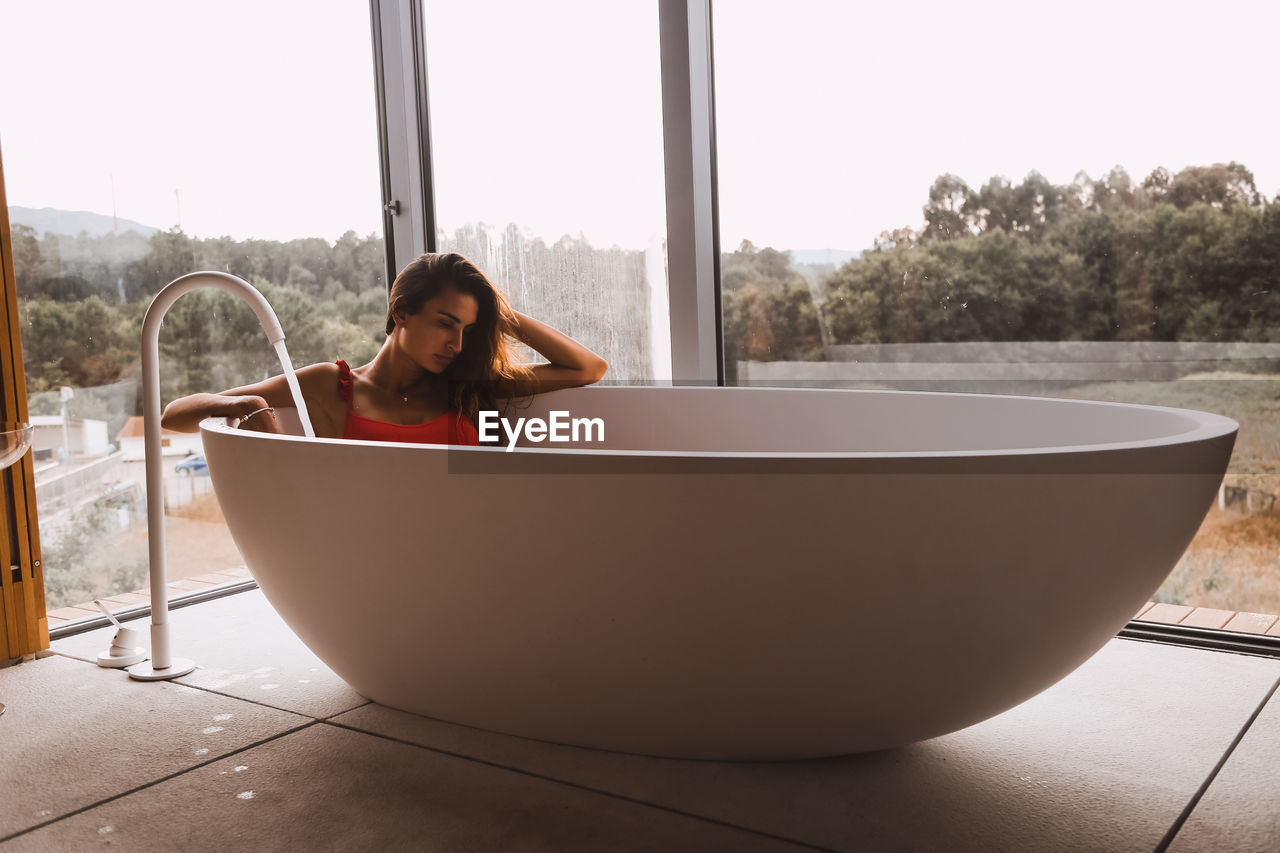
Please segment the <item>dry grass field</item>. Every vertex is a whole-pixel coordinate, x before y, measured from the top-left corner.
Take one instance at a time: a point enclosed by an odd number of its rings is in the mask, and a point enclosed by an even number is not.
[[[1230,610],[1280,614],[1280,500],[1263,510],[1268,502],[1262,496],[1280,494],[1280,374],[1215,373],[1194,375],[1174,382],[1108,382],[1079,387],[1060,396],[1179,407],[1219,413],[1237,420],[1241,426],[1224,483],[1252,492],[1258,511],[1250,512],[1243,506],[1225,509],[1213,507],[1184,556],[1156,595],[1156,601]]]
[[[209,492],[171,509],[166,518],[166,574],[169,582],[213,572],[242,567],[244,562],[229,533],[214,494]],[[96,596],[108,596],[148,587],[148,536],[145,518],[140,518],[128,528],[102,534],[92,542],[92,558],[78,568],[78,581],[69,588],[48,587],[46,606],[51,610],[83,603]]]
[[[1247,515],[1214,507],[1210,512],[1187,551],[1155,596],[1156,601],[1229,610],[1276,614],[1280,613],[1280,512],[1266,512]]]

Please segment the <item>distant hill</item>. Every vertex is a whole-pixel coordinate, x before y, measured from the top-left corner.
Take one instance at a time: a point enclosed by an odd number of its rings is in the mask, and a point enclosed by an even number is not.
[[[11,205],[8,209],[11,225],[25,225],[35,229],[38,238],[48,233],[76,236],[83,231],[92,236],[102,236],[116,230],[120,233],[132,230],[147,238],[161,229],[124,219],[118,220],[118,230],[112,216],[85,211],[67,211],[51,208],[34,209]]]
[[[792,262],[796,264],[812,265],[816,266],[829,265],[838,268],[852,259],[860,257],[862,252],[836,249],[818,249],[814,250],[792,249],[790,251]]]

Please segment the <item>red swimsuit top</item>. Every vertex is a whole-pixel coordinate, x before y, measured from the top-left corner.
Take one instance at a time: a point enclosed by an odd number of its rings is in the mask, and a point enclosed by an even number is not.
[[[339,392],[348,405],[342,438],[347,439],[442,444],[479,445],[478,432],[473,424],[455,409],[450,409],[443,414],[425,423],[404,425],[376,420],[362,416],[354,410],[351,372],[344,360],[338,360],[339,376]]]

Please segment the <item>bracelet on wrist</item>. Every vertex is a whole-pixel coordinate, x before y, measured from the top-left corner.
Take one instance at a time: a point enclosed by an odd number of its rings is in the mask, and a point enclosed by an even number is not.
[[[274,413],[274,408],[270,407],[264,407],[256,410],[241,418],[240,421],[240,425],[242,425],[255,416],[264,412]]]

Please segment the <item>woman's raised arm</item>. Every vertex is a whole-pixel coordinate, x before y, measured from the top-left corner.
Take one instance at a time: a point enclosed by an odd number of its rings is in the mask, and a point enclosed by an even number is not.
[[[509,332],[522,342],[548,359],[550,363],[531,366],[531,379],[517,384],[500,386],[500,396],[522,396],[587,385],[600,381],[607,372],[608,366],[605,360],[585,346],[550,326],[517,311],[513,311],[517,323]]]

